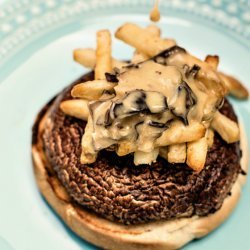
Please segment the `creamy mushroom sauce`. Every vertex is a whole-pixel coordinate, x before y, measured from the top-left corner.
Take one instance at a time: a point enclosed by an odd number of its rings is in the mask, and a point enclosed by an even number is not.
[[[199,122],[208,128],[214,114],[223,102],[223,98],[226,92],[222,81],[215,71],[207,64],[190,55],[182,48],[175,46],[164,51],[150,59],[135,65],[128,65],[119,71],[115,70],[113,74],[107,74],[107,80],[114,82],[114,89],[113,93],[105,93],[103,100],[96,101],[89,103],[90,117],[88,123],[91,122],[91,126],[86,126],[85,133],[88,135],[88,141],[83,138],[83,149],[87,149],[85,153],[91,156],[81,160],[88,163],[94,162],[93,152],[97,153],[104,148],[109,148],[116,149],[119,155],[124,155],[119,150],[119,145],[126,146],[126,153],[140,152],[135,160],[135,164],[149,164],[156,160],[159,150],[155,145],[155,140],[160,137],[163,132],[171,126],[171,122],[177,119],[182,121],[187,126],[193,122]],[[145,153],[151,153],[151,157],[146,157]],[[138,159],[140,153],[142,157]],[[92,134],[92,139],[89,138]]]

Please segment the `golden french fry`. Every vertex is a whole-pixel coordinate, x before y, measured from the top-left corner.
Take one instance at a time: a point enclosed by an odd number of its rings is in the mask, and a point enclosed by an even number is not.
[[[212,147],[214,140],[214,131],[213,130],[209,128],[208,130],[207,128],[206,136],[208,147],[208,148]]]
[[[134,52],[133,57],[131,61],[133,63],[138,63],[144,61],[149,58],[149,57],[141,52],[138,51],[138,50],[134,50],[136,51]],[[151,36],[155,36],[160,37],[161,32],[160,28],[155,25],[152,24],[152,25],[147,26],[145,30],[151,34]]]
[[[117,30],[115,34],[116,38],[117,38],[132,46],[133,47],[144,54],[145,54],[150,57],[155,55],[164,50],[176,44],[173,40],[166,40],[159,38],[161,37],[152,36],[150,32],[148,32],[144,29],[135,24],[130,23],[126,23]]]
[[[207,55],[205,59],[205,63],[206,62],[214,69],[212,70],[217,70],[219,63],[219,56],[215,55],[214,56],[210,55]]]
[[[136,146],[135,142],[127,141],[123,141],[121,142],[120,142],[116,151],[117,155],[120,156],[124,156],[128,154],[136,151]]]
[[[96,51],[93,49],[75,49],[73,53],[74,60],[85,67],[92,69],[94,69],[96,62]],[[122,67],[127,65],[127,63],[116,59],[112,58],[112,68],[122,68]]]
[[[149,152],[135,151],[134,156],[134,163],[135,165],[146,164],[150,164],[156,161],[157,157],[159,153],[159,148],[155,148],[153,151]]]
[[[98,100],[106,89],[107,90],[109,91],[113,89],[115,85],[116,84],[108,82],[105,80],[92,80],[94,81],[89,81],[75,85],[72,90],[71,93],[72,97],[83,98],[83,99],[92,100]]]
[[[225,84],[228,89],[230,94],[240,99],[244,99],[248,98],[249,94],[249,92],[248,91],[240,81],[233,77],[228,75],[221,72],[219,72],[221,78],[223,79]]]
[[[85,49],[75,49],[73,52],[73,56],[74,60],[85,67],[89,68],[94,69],[96,62],[96,53],[94,49],[87,48]]]
[[[89,113],[88,102],[87,100],[77,99],[75,100],[68,100],[61,102],[60,107],[61,110],[67,115],[75,117],[86,121],[87,120],[88,120]]]
[[[160,37],[161,33],[161,29],[157,26],[153,24],[151,24],[147,26],[146,29],[147,32],[151,32],[149,33],[154,36]]]
[[[159,138],[155,141],[156,146],[165,146],[175,144],[183,143],[197,140],[203,137],[204,137],[206,131],[205,127],[201,124],[197,122],[194,122],[186,126],[180,121],[175,121],[171,124],[170,128],[166,129]]]
[[[148,56],[136,50],[135,51],[131,60],[131,63],[136,64],[144,61],[148,59]]]
[[[174,144],[169,146],[168,149],[168,153],[167,158],[169,163],[185,163],[186,159],[186,149],[187,151],[186,143],[183,143],[179,144]]]
[[[97,32],[97,41],[96,56],[95,75],[95,79],[105,79],[105,74],[106,72],[110,72],[112,70],[111,51],[111,35],[109,31],[107,30],[101,30]]]
[[[123,61],[112,58],[112,68],[116,68],[121,69],[123,67],[128,65],[128,63]]]
[[[218,111],[215,114],[214,118],[212,121],[211,125],[214,130],[218,132],[225,142],[226,141],[227,143],[231,143],[239,141],[240,137],[240,131],[237,123],[231,120],[227,117],[222,114]]]
[[[168,160],[168,147],[160,147],[159,150],[159,155],[166,160]]]
[[[97,155],[97,154],[94,149],[93,139],[92,135],[94,131],[93,130],[93,122],[91,116],[89,116],[87,124],[85,128],[85,132],[82,138],[81,147],[82,145],[82,151],[80,160],[82,164],[90,164],[96,161]]]
[[[186,162],[188,166],[194,170],[194,171],[199,172],[204,168],[206,160],[208,146],[206,137],[204,137],[196,141],[187,143],[187,160]]]
[[[195,57],[188,53],[184,53],[180,56],[176,55],[169,58],[168,57],[168,62],[171,66],[172,62],[180,67],[184,64],[188,65],[191,69],[194,65],[198,65],[200,68],[200,70],[198,70],[197,79],[200,80],[200,84],[196,86],[203,91],[207,91],[203,88],[210,90],[208,91],[214,94],[217,98],[225,97],[223,96],[227,93],[227,89],[217,71],[215,71],[211,65]]]

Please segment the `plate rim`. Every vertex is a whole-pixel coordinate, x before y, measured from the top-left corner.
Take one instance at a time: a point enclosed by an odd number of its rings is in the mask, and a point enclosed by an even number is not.
[[[64,26],[65,24],[76,21],[80,17],[86,15],[91,11],[103,11],[107,10],[111,13],[116,10],[125,10],[135,12],[145,10],[149,11],[153,4],[153,1],[145,0],[63,0],[39,0],[35,1],[29,0],[22,0],[18,1],[10,0],[1,5],[0,16],[0,67],[9,63],[15,54],[30,43],[36,38],[42,37],[47,32]],[[186,14],[202,19],[219,28],[223,28],[223,32],[242,43],[240,44],[250,49],[250,19],[250,2],[246,0],[242,0],[236,3],[234,1],[228,4],[227,0],[163,0],[159,2],[163,12],[167,14],[168,10]]]

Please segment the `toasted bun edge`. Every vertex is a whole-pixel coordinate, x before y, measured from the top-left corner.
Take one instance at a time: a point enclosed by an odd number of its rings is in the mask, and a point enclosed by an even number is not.
[[[190,218],[185,218],[168,221],[160,221],[137,225],[125,225],[104,219],[72,202],[63,186],[60,183],[55,175],[48,175],[48,165],[41,144],[41,135],[48,118],[46,113],[39,123],[37,138],[37,142],[32,147],[32,154],[35,177],[41,193],[50,205],[67,225],[80,237],[97,246],[107,249],[131,250],[148,249],[160,250],[177,249],[181,247],[196,238],[200,238],[208,234],[220,225],[231,213],[235,207],[239,199],[242,186],[246,180],[246,176],[240,175],[232,188],[231,195],[226,198],[221,208],[213,214],[203,217],[194,216]],[[241,135],[241,147],[243,154],[241,161],[241,167],[247,173],[248,160],[247,137],[242,123],[240,123]]]

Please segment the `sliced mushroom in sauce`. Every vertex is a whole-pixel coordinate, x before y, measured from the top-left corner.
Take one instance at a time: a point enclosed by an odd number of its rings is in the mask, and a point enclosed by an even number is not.
[[[106,80],[109,82],[118,83],[119,79],[118,81],[117,74],[116,73],[112,74],[113,73],[105,73]]]
[[[150,59],[154,61],[155,61],[155,62],[163,65],[167,65],[167,61],[166,59],[171,56],[178,53],[186,53],[186,50],[176,45],[174,46],[173,46],[161,52],[155,56]]]
[[[111,125],[112,121],[110,117],[110,110],[112,103],[109,99],[108,101],[100,101],[92,103],[89,105],[92,116],[92,117],[94,124],[101,126],[106,126],[104,127]]]
[[[120,118],[129,116],[133,115],[137,113],[161,113],[168,109],[167,100],[166,102],[166,97],[160,93],[155,91],[150,91],[137,90],[127,93],[127,94],[124,99],[123,99],[116,103],[114,103],[113,110],[113,116],[114,118],[118,117]]]
[[[178,87],[175,100],[169,107],[171,111],[174,115],[178,117],[183,121],[185,125],[188,125],[188,121],[187,117],[190,110],[196,103],[196,99],[197,99],[195,95],[189,86],[185,81],[182,81],[182,82]]]
[[[160,136],[162,132],[168,128],[168,125],[163,123],[154,122],[150,120],[136,124],[136,130],[138,137],[137,142],[138,146],[138,150],[145,152],[151,152],[154,148],[154,141]]]
[[[191,77],[196,78],[197,75],[200,69],[201,69],[200,66],[199,66],[195,64],[194,63],[193,67],[186,72],[185,73],[186,77]]]
[[[161,113],[168,109],[167,101],[165,96],[158,92],[154,91],[149,91],[147,92],[146,93],[146,103],[148,108],[151,113]]]
[[[113,112],[112,116],[115,118],[119,117],[120,118],[130,116],[137,113],[142,112],[144,112],[148,110],[145,100],[146,98],[145,92],[143,91],[137,90],[129,93],[121,100],[120,100],[113,105]]]

